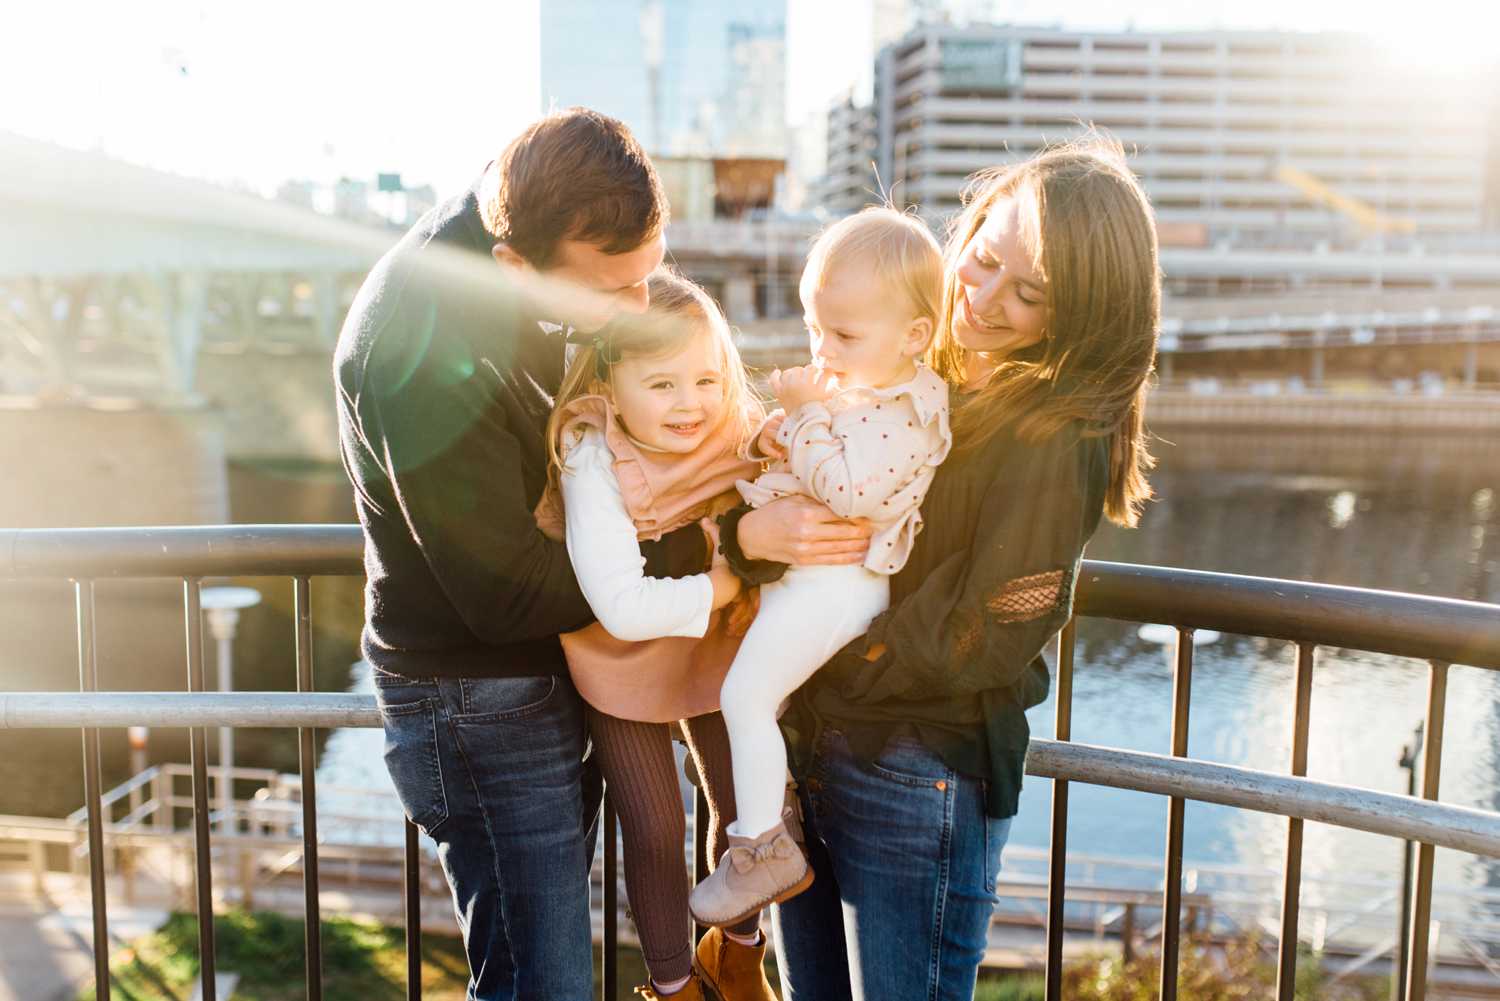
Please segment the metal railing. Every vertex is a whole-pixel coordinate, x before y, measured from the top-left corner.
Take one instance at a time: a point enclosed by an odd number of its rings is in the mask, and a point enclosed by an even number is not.
[[[1060,1001],[1069,783],[1081,781],[1168,796],[1160,987],[1162,1001],[1175,1001],[1181,932],[1184,804],[1190,799],[1287,816],[1287,854],[1283,873],[1277,999],[1292,1001],[1297,958],[1303,824],[1310,820],[1419,842],[1405,964],[1407,1001],[1424,1001],[1426,990],[1435,846],[1500,858],[1500,814],[1437,802],[1449,664],[1500,669],[1500,606],[1326,585],[1087,561],[1079,577],[1076,615],[1165,624],[1176,628],[1170,756],[1072,743],[1071,723],[1076,625],[1063,630],[1056,672],[1056,740],[1033,739],[1026,773],[1054,779],[1047,898],[1046,997]],[[190,731],[196,878],[203,999],[215,1001],[206,726],[295,726],[300,732],[308,998],[322,998],[313,741],[315,728],[380,725],[372,696],[312,692],[310,577],[361,574],[362,537],[356,526],[235,526],[211,527],[0,531],[0,578],[72,579],[77,603],[80,693],[0,693],[0,727],[81,727],[83,740],[95,944],[107,942],[98,730],[127,725],[186,726]],[[1319,645],[1419,658],[1430,662],[1421,799],[1306,779],[1312,676]],[[1286,775],[1187,759],[1194,631],[1201,628],[1297,643],[1292,755]],[[297,693],[204,693],[199,585],[206,576],[291,576],[294,592]],[[184,589],[189,694],[97,692],[93,581],[107,578],[180,578]],[[407,930],[408,998],[421,996],[417,828],[405,822],[404,909]],[[617,942],[614,815],[605,797],[604,999],[614,998],[614,949]],[[704,806],[700,792],[694,819],[696,875],[706,873]],[[107,947],[95,947],[99,998],[110,996]]]

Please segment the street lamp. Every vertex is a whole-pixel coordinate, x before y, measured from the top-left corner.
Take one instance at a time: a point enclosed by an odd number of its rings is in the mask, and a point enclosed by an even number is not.
[[[205,587],[201,593],[201,603],[211,631],[217,643],[218,686],[221,692],[233,692],[233,644],[241,610],[257,605],[261,599],[260,592],[253,588],[235,586]],[[219,754],[220,772],[219,793],[222,824],[237,827],[233,812],[234,804],[232,790],[233,748],[233,729],[228,726],[219,727]]]
[[[1407,961],[1411,915],[1413,868],[1413,841],[1403,840],[1403,858],[1401,898],[1399,910],[1399,927],[1396,946],[1397,952],[1393,966],[1392,997],[1398,1001],[1404,1001],[1407,976]],[[1424,723],[1420,721],[1416,726],[1412,744],[1404,746],[1397,765],[1407,771],[1407,797],[1414,797],[1416,793],[1416,766],[1423,747]]]

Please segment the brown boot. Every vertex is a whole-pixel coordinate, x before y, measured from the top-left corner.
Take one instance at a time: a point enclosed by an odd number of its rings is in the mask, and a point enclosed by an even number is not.
[[[705,982],[725,1001],[779,1001],[765,974],[764,963],[767,943],[763,934],[757,946],[748,946],[731,939],[721,928],[711,927],[696,946],[695,969]]]
[[[771,904],[787,900],[806,889],[813,882],[813,873],[803,852],[796,846],[784,821],[755,838],[729,834],[729,847],[714,872],[691,891],[689,904],[692,915],[699,923],[720,927],[737,924]]]
[[[715,997],[707,993],[703,983],[698,974],[694,972],[682,989],[675,993],[668,995],[660,995],[651,982],[635,988],[634,992],[646,1001],[666,1001],[670,999],[677,1001],[718,1001]]]

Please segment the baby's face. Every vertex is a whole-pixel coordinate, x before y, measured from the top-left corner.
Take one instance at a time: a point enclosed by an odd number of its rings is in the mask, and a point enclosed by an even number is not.
[[[930,321],[916,318],[905,295],[882,280],[864,262],[850,262],[832,267],[820,289],[803,291],[804,319],[808,330],[813,360],[836,375],[841,386],[885,387],[909,380],[915,372],[914,359],[921,354],[931,333]]]
[[[723,411],[725,388],[720,356],[711,331],[702,330],[672,355],[652,357],[626,357],[611,368],[610,389],[617,415],[630,435],[648,446],[677,454],[691,452],[712,433]]]

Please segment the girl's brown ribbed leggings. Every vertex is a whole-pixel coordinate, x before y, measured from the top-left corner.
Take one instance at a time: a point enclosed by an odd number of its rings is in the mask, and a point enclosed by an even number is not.
[[[651,978],[667,984],[690,975],[693,950],[688,902],[689,880],[685,859],[685,814],[668,724],[623,720],[586,708],[595,753],[621,825],[624,873],[628,900]],[[709,858],[716,862],[728,842],[723,828],[734,819],[734,796],[729,742],[721,714],[716,712],[681,722],[710,810]],[[754,933],[759,923],[758,915],[729,930],[746,936]]]

